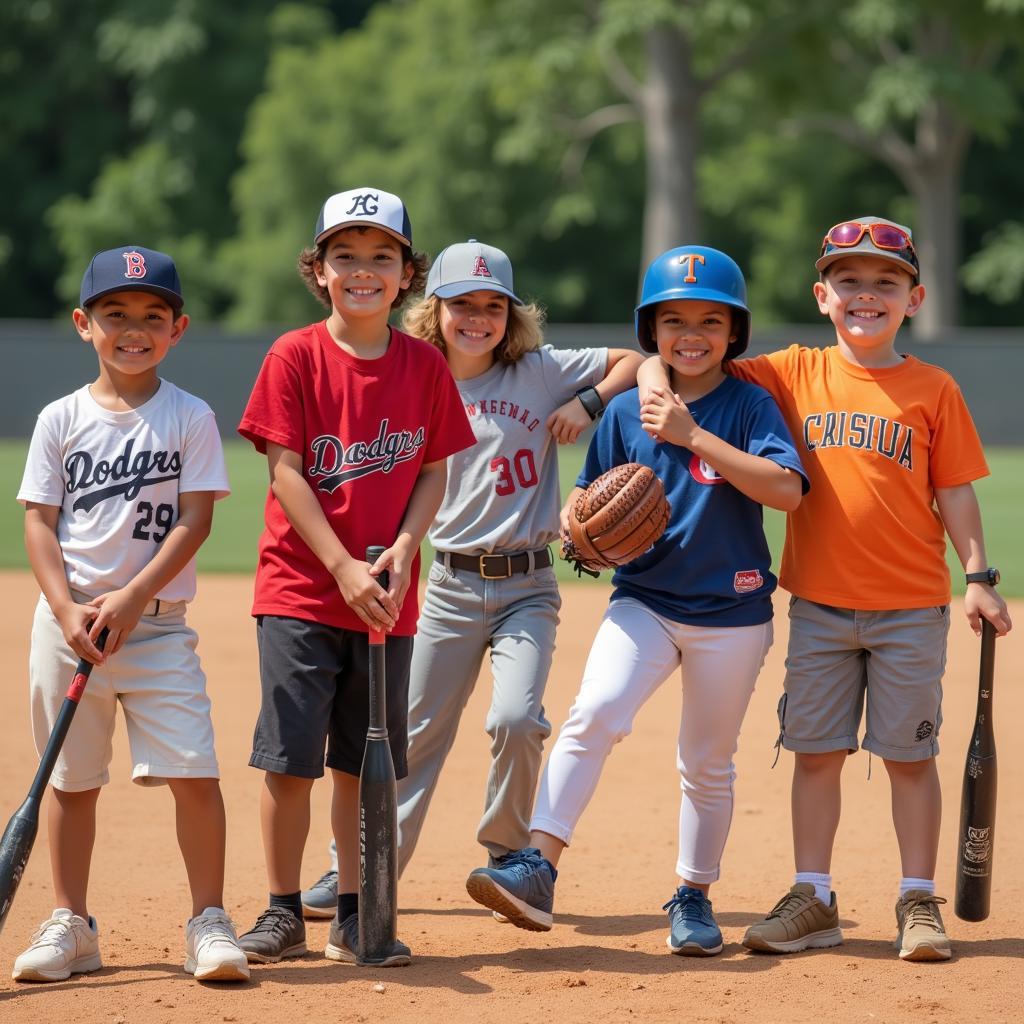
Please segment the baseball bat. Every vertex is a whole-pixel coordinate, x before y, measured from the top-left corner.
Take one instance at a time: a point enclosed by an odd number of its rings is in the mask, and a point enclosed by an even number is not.
[[[992,696],[994,676],[995,628],[990,622],[983,620],[983,624],[977,708],[972,736],[968,749],[963,779],[955,895],[955,914],[965,921],[984,921],[989,915],[993,863],[997,786],[997,765]]]
[[[371,629],[368,636],[369,650],[369,723],[359,781],[360,835],[359,962],[366,965],[383,964],[391,953],[396,941],[397,911],[397,799],[396,780],[386,721],[385,635],[383,631]],[[384,547],[372,546],[366,549],[366,559],[372,566],[384,551]],[[386,591],[390,575],[385,571],[378,575],[377,581]]]
[[[44,792],[93,667],[92,663],[83,658],[78,663],[72,680],[40,760],[38,768],[26,798],[10,820],[0,841],[0,933],[3,927],[31,853],[38,829],[39,813]],[[109,632],[105,627],[97,638],[96,645],[102,652]]]

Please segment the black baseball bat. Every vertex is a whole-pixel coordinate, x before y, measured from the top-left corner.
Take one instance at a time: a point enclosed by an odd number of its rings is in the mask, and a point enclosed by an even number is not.
[[[44,792],[93,667],[84,657],[79,661],[73,678],[40,760],[38,768],[26,798],[10,820],[0,841],[0,932],[2,930],[32,850],[37,833],[40,808]],[[102,651],[109,632],[104,628],[97,639],[96,646]]]
[[[992,695],[994,678],[995,630],[990,622],[983,620],[978,697],[974,727],[967,755],[962,788],[955,898],[955,914],[965,921],[984,921],[989,915],[993,864],[997,787],[997,766]]]
[[[370,629],[369,634],[369,723],[359,781],[360,819],[359,963],[367,965],[384,964],[390,956],[396,941],[397,913],[397,799],[396,780],[386,721],[385,639],[383,631]],[[373,546],[366,549],[366,559],[372,566],[384,551],[383,547]],[[386,591],[390,575],[385,571],[378,575],[377,581]]]

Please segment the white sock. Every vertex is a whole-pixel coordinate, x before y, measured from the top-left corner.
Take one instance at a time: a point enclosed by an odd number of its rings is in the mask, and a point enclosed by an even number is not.
[[[832,877],[830,873],[798,872],[795,875],[795,884],[808,883],[814,886],[816,898],[827,907],[831,905]]]
[[[923,890],[934,896],[935,890],[935,883],[933,879],[927,879],[912,877],[902,877],[900,883],[899,894],[900,898],[904,897],[909,890]]]

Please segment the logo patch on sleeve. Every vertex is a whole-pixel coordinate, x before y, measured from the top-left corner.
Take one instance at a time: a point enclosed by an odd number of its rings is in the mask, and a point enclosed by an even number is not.
[[[737,571],[734,576],[734,590],[738,593],[748,593],[760,589],[764,584],[764,578],[758,569]]]

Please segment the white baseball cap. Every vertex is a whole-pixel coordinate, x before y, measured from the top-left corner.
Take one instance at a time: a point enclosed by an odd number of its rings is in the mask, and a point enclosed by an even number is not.
[[[324,202],[316,223],[314,238],[315,245],[336,231],[349,226],[372,226],[381,229],[407,245],[412,246],[412,231],[407,209],[399,196],[379,189],[364,187],[349,190],[332,195]]]
[[[424,297],[435,295],[441,298],[449,298],[475,291],[488,290],[504,294],[517,304],[523,304],[513,291],[513,274],[511,262],[506,254],[498,248],[471,239],[467,242],[453,244],[438,254],[430,268]]]

